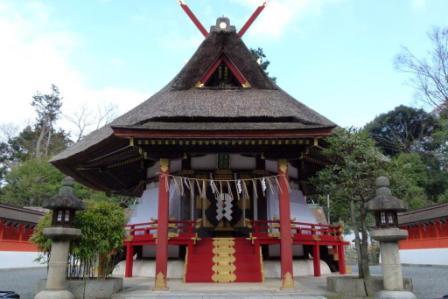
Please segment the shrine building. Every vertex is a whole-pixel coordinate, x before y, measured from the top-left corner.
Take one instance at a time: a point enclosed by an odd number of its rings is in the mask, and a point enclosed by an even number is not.
[[[0,204],[0,259],[2,262],[0,268],[20,268],[35,267],[41,264],[34,260],[39,257],[39,248],[29,240],[34,231],[39,220],[44,216],[45,212],[27,208],[19,208],[4,204]]]
[[[126,251],[126,277],[132,276],[134,257],[155,259],[155,289],[163,289],[169,286],[167,271],[168,259],[181,260],[185,265],[184,282],[263,282],[263,267],[266,260],[280,264],[280,279],[283,288],[291,288],[294,284],[293,262],[297,259],[312,259],[315,277],[321,275],[321,259],[335,272],[345,273],[343,230],[341,226],[318,222],[306,203],[306,196],[313,194],[314,189],[308,179],[327,163],[320,154],[323,139],[331,134],[336,125],[326,118],[293,98],[267,76],[242,40],[243,35],[256,15],[238,32],[226,17],[219,17],[208,33],[184,4],[180,3],[206,38],[174,79],[143,103],[54,157],[51,162],[60,170],[86,186],[112,194],[132,196],[140,198],[127,227],[128,235],[124,244]]]
[[[444,203],[428,207],[404,212],[399,215],[398,219],[400,227],[408,231],[408,238],[399,242],[400,250],[400,256],[402,263],[408,264],[441,265],[448,266],[448,203]]]

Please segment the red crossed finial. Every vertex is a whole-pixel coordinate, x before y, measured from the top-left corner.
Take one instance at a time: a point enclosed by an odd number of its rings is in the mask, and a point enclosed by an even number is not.
[[[204,36],[204,37],[208,37],[208,32],[205,28],[190,9],[186,3],[182,0],[178,0],[178,2],[182,8],[195,25]],[[239,36],[242,37],[262,11],[263,11],[267,4],[267,0],[265,0],[261,5],[257,7],[257,8],[240,30],[238,33]]]
[[[255,11],[243,26],[238,33],[239,36],[242,37],[252,24],[262,11],[263,11],[267,4],[267,0],[260,5],[260,7],[259,5]]]

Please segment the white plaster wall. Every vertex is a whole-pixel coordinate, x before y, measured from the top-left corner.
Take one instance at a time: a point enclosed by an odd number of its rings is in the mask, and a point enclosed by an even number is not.
[[[128,224],[141,223],[148,222],[152,219],[157,219],[158,207],[158,182],[154,182],[147,185],[146,189],[135,205],[132,208],[132,213],[128,222]],[[177,191],[174,185],[170,183],[169,190],[169,202],[170,218],[179,219],[180,217],[180,196]]]
[[[150,178],[157,176],[157,175],[160,171],[160,162],[156,162],[153,166],[148,168],[147,173],[147,177]]]
[[[20,268],[41,267],[45,267],[46,265],[35,261],[39,256],[39,252],[27,252],[5,251],[0,251],[0,269]]]
[[[265,160],[265,169],[270,172],[275,173],[279,172],[278,171],[278,164],[276,160]]]
[[[158,207],[158,190],[159,186],[158,183],[152,183],[147,185],[147,187],[143,194],[136,204],[132,209],[132,214],[127,224],[143,223],[151,221],[151,219],[157,219]],[[170,184],[169,197],[169,202],[170,218],[180,219],[180,196],[178,193],[174,184]],[[155,246],[143,246],[142,253],[143,257],[155,257]],[[178,247],[169,246],[169,257],[178,257]]]
[[[215,169],[217,168],[218,155],[216,154],[209,154],[211,155],[207,155],[200,157],[195,157],[191,158],[191,168],[194,169],[200,170]]]
[[[178,160],[170,160],[170,173],[174,173],[182,170],[182,160],[180,159],[176,159]]]
[[[280,244],[275,244],[277,245],[269,245],[268,248],[269,256],[272,257],[280,257]],[[304,253],[303,245],[293,245],[292,250],[293,248],[293,256],[296,257],[301,257],[305,254]]]
[[[229,163],[231,169],[244,170],[248,170],[255,169],[256,167],[256,158],[252,157],[247,157],[237,154],[231,154]]]
[[[316,224],[317,220],[311,210],[308,206],[302,192],[296,189],[291,189],[290,196],[291,218],[295,219],[296,221]],[[269,188],[265,191],[267,192],[268,210],[268,219],[273,220],[274,218],[279,219],[279,206],[278,191],[274,189],[275,190],[269,190]]]
[[[436,249],[408,249],[399,251],[400,255],[400,262],[403,264],[438,265],[448,265],[448,248],[438,248]]]

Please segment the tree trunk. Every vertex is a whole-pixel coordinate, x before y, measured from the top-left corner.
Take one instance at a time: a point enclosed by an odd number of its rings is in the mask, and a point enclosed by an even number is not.
[[[41,158],[41,151],[43,140],[46,132],[46,123],[45,121],[42,125],[40,134],[39,135],[38,139],[36,143],[35,153],[35,157],[39,158],[40,156]]]
[[[356,221],[356,218],[355,205],[353,200],[351,200],[350,203],[351,218],[352,226],[354,231],[355,239],[355,246],[357,254],[358,268],[358,273],[360,278],[363,278],[364,276],[363,268],[362,264],[361,251],[360,241],[358,225],[358,221]]]
[[[48,134],[46,143],[45,152],[45,156],[48,157],[49,149],[51,142],[52,132],[50,124],[48,127]]]
[[[367,213],[366,209],[364,205],[364,201],[361,201],[360,206],[360,223],[362,239],[361,244],[361,260],[363,271],[364,278],[368,278],[370,275],[369,262],[368,245],[368,238],[367,227],[366,223]]]

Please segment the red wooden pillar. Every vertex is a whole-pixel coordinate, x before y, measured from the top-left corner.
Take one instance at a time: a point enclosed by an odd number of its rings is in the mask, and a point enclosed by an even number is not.
[[[342,274],[346,274],[345,256],[344,245],[342,244],[337,246],[338,256],[338,263],[339,273]]]
[[[3,240],[4,229],[4,225],[5,225],[3,221],[1,219],[0,221],[0,240]]]
[[[125,273],[125,277],[132,277],[133,273],[133,261],[134,249],[131,243],[132,242],[128,242],[126,246],[126,258]]]
[[[423,239],[423,233],[421,224],[419,224],[417,225],[418,229],[419,239]]]
[[[167,289],[167,271],[168,249],[168,232],[169,210],[169,182],[168,178],[169,170],[169,159],[161,159],[160,162],[159,188],[158,201],[158,212],[157,229],[156,252],[156,272],[155,289],[160,290]]]
[[[436,238],[439,239],[440,237],[440,221],[438,220],[436,220],[433,225],[434,225]]]
[[[313,245],[313,262],[314,276],[317,277],[321,276],[320,259],[320,247],[317,242],[316,244]]]
[[[24,226],[23,224],[19,224],[18,227],[18,240],[19,242],[23,241]]]
[[[282,288],[293,288],[294,286],[293,274],[292,245],[290,203],[290,197],[288,185],[287,168],[287,160],[278,160],[279,186],[279,201],[280,223],[281,269]]]

